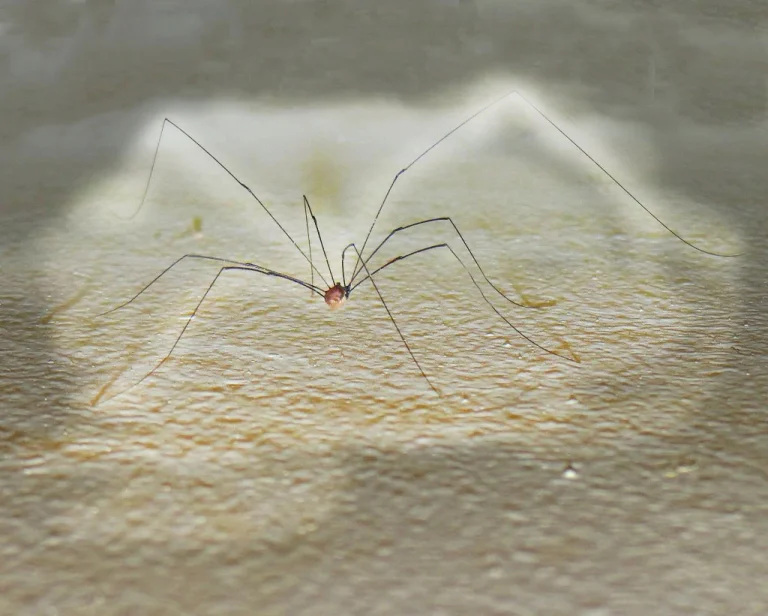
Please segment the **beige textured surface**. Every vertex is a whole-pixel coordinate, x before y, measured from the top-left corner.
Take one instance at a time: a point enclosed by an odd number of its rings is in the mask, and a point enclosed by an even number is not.
[[[765,614],[768,610],[768,503],[765,343],[765,215],[759,190],[764,116],[725,125],[682,113],[665,133],[616,115],[588,111],[590,98],[571,91],[572,105],[530,77],[481,79],[437,100],[420,99],[417,104],[348,96],[336,102],[183,97],[90,114],[63,105],[33,128],[17,124],[12,148],[2,152],[7,163],[1,239],[0,614]],[[123,301],[182,253],[193,252],[250,260],[306,278],[307,265],[242,191],[187,143],[168,132],[146,206],[127,222],[142,193],[161,117],[171,115],[234,168],[304,246],[301,193],[315,206],[335,270],[344,244],[361,241],[393,172],[482,102],[517,84],[547,107],[666,221],[703,247],[746,254],[730,261],[699,255],[670,236],[514,98],[460,133],[401,179],[376,233],[428,216],[453,215],[491,278],[511,293],[554,304],[534,311],[494,304],[545,347],[578,353],[577,369],[528,345],[486,307],[451,256],[437,252],[390,268],[378,282],[422,366],[445,395],[438,399],[420,378],[370,287],[360,286],[343,310],[332,312],[297,286],[245,273],[223,277],[174,355],[158,373],[124,395],[92,406],[103,386],[107,397],[137,381],[167,350],[217,268],[203,263],[182,265],[132,306],[103,318],[94,315]],[[457,242],[445,229],[402,237],[382,259],[437,241]],[[78,169],[60,195],[57,185],[70,165]],[[693,40],[710,22],[695,21],[686,32]],[[729,151],[710,168],[710,155]]]

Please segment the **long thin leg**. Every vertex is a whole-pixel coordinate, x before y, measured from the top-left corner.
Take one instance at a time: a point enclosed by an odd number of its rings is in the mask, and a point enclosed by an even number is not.
[[[350,288],[352,280],[351,278],[349,284],[347,283],[345,273],[345,260],[347,250],[354,248],[356,251],[356,246],[354,243],[350,243],[343,249],[341,258],[342,274],[342,279],[344,288]]]
[[[126,219],[130,221],[134,219],[142,209],[147,197],[151,181],[158,157],[160,146],[167,121],[167,117],[162,123],[161,128],[156,145],[150,169],[141,200],[138,207],[135,212]]]
[[[344,248],[342,252],[341,258],[342,276],[342,283],[345,288],[349,288],[346,281],[345,268],[345,256],[347,249],[351,248],[354,244],[350,244]]]
[[[306,195],[303,195],[304,204],[306,209],[307,207],[314,224],[317,234],[326,262],[331,278],[331,284],[335,284],[336,280],[335,276],[333,274],[319,228],[318,222],[316,217],[313,212]],[[326,285],[330,287],[332,285]]]
[[[422,368],[415,356],[398,325],[395,319],[387,305],[374,279],[370,273],[364,261],[362,266],[365,270],[367,274],[367,279],[369,279],[373,286],[382,304],[408,352],[423,378],[424,378],[432,390],[439,396],[441,395],[437,388],[432,383]],[[355,245],[352,246],[360,258],[360,253]]]
[[[487,297],[467,266],[449,244],[445,243],[434,244],[394,258],[371,272],[366,268],[366,277],[357,283],[350,291],[369,278],[373,280],[372,276],[384,269],[397,262],[416,255],[438,248],[447,248],[459,262],[465,270],[485,301],[498,316],[503,320],[521,337],[544,352],[573,363],[580,363],[577,359],[570,357],[564,356],[541,345],[525,334],[509,321],[492,303]],[[361,262],[365,265],[365,260]]]
[[[533,305],[520,303],[512,299],[502,292],[487,276],[464,237],[451,217],[437,217],[416,222],[393,229],[365,259],[366,265],[380,249],[395,235],[400,232],[417,226],[438,222],[449,222],[462,242],[486,282],[503,298],[510,303],[518,307],[531,308],[539,307]],[[354,275],[350,283],[354,283]],[[357,270],[359,275],[361,270]]]
[[[605,174],[624,192],[637,204],[650,215],[663,227],[682,242],[698,251],[712,256],[725,257],[732,257],[741,256],[742,253],[734,254],[717,253],[703,249],[685,239],[667,225],[611,174],[599,162],[580,146],[552,120],[518,91],[512,90],[492,102],[473,114],[442,137],[418,156],[405,167],[396,173],[376,213],[373,221],[368,231],[353,272],[353,278],[357,275],[360,261],[374,228],[396,182],[402,175],[432,150],[468,123],[487,110],[506,98],[515,95],[537,113],[552,126]]]
[[[312,246],[309,228],[309,224],[308,203],[305,197],[304,204],[305,221],[308,244],[308,248],[310,263],[311,264],[313,263],[312,254]],[[314,284],[314,270],[310,264],[311,281],[310,279],[311,284]]]
[[[253,272],[284,279],[294,282],[302,286],[309,288],[307,283],[281,273],[251,264],[244,264],[242,265],[230,265],[221,267],[217,274],[207,288],[180,332],[166,356],[161,359],[153,368],[138,381],[126,389],[107,399],[110,400],[129,391],[140,384],[155,373],[171,356],[186,331],[195,317],[203,302],[223,272],[237,270]],[[318,291],[321,296],[323,294]]]
[[[460,129],[482,113],[513,93],[513,91],[500,97],[487,105],[475,113],[455,127],[434,143],[419,155],[405,167],[396,173],[376,213],[372,223],[365,238],[362,248],[358,253],[358,258],[355,266],[353,270],[353,279],[356,274],[368,241],[389,196],[395,184],[402,174],[406,172],[427,154]]]
[[[164,118],[160,136],[156,148],[149,176],[142,201],[139,207],[129,219],[136,216],[143,206],[149,187],[157,159],[163,132],[166,124],[170,124],[191,141],[207,155],[232,178],[242,187],[246,190],[253,199],[257,202],[294,246],[315,271],[322,276],[312,263],[311,259],[305,254],[298,244],[266,206],[245,183],[240,180],[236,175],[205,147],[187,132],[174,122],[168,118]]]
[[[308,288],[322,297],[325,295],[320,288],[314,285],[305,282],[291,276],[273,271],[258,265],[246,262],[241,262],[217,257],[195,254],[186,254],[176,260],[162,271],[129,300],[107,311],[100,313],[95,316],[103,316],[109,314],[129,305],[141,295],[163,276],[184,259],[191,258],[214,261],[216,262],[225,263],[250,269],[267,275],[278,276],[294,282]]]
[[[627,195],[659,224],[672,235],[685,244],[694,249],[704,254],[720,257],[733,257],[742,256],[743,253],[735,254],[726,254],[709,251],[697,246],[683,237],[666,224],[645,205],[600,163],[583,148],[541,110],[518,91],[515,91],[509,94],[515,94],[524,102],[552,126],[622,190]]]

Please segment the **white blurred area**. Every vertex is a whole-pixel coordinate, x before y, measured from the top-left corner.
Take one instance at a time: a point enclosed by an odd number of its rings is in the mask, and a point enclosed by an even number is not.
[[[317,215],[334,279],[341,279],[341,250],[352,241],[360,248],[392,178],[432,144],[504,92],[512,92],[439,144],[398,179],[365,250],[368,256],[391,229],[430,217],[451,216],[491,279],[517,301],[553,306],[530,311],[507,304],[487,285],[448,223],[429,224],[397,235],[370,261],[371,269],[401,254],[446,240],[456,249],[494,305],[521,331],[550,350],[586,360],[582,372],[531,345],[493,312],[462,268],[446,250],[437,250],[396,264],[377,276],[384,295],[423,368],[446,393],[484,407],[505,400],[502,374],[525,368],[531,360],[567,377],[568,388],[601,367],[609,372],[654,348],[666,355],[663,342],[684,339],[695,323],[685,320],[700,299],[686,287],[705,280],[708,290],[729,288],[734,271],[725,260],[699,255],[662,228],[527,102],[531,101],[666,222],[701,246],[730,253],[739,250],[738,236],[705,204],[690,203],[647,186],[654,169],[636,130],[591,118],[572,124],[533,89],[516,94],[509,83],[486,82],[471,91],[441,98],[435,105],[415,107],[383,100],[333,105],[281,108],[224,102],[200,107],[172,104],[149,113],[113,173],[96,179],[75,195],[64,222],[43,226],[29,250],[48,259],[42,275],[52,301],[58,351],[88,366],[81,393],[83,402],[106,399],[138,382],[167,352],[218,270],[218,265],[188,258],[127,307],[100,319],[93,316],[125,302],[181,255],[192,253],[251,262],[324,286],[333,284],[313,230],[313,259],[326,281],[311,277],[307,261],[261,206],[204,152],[172,126],[166,123],[144,205],[140,207],[164,116],[186,130],[254,191],[305,253],[309,254],[301,195],[306,194]],[[285,393],[306,388],[333,404],[331,392],[356,387],[387,398],[390,386],[407,391],[416,405],[429,404],[430,392],[369,284],[357,289],[343,312],[329,317],[322,301],[293,283],[247,272],[229,272],[217,281],[171,359],[159,372],[130,391],[132,401],[197,385],[199,379],[214,384],[225,373],[249,389],[249,375],[262,368],[282,378],[259,383],[276,402],[277,382],[286,380]],[[635,168],[611,144],[631,142],[641,161]],[[554,391],[544,389],[536,404],[547,404]],[[626,330],[635,347],[609,332]],[[668,330],[645,325],[671,319]],[[103,117],[83,130],[97,132]]]

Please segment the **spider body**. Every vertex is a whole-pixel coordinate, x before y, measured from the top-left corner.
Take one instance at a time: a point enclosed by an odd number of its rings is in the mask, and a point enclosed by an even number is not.
[[[324,300],[331,310],[335,310],[342,307],[350,292],[349,286],[344,287],[337,281],[333,286],[327,289],[324,294]]]

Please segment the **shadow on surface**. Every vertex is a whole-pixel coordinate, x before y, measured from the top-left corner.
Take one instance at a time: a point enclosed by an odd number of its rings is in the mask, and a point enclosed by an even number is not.
[[[374,443],[349,454],[339,469],[344,488],[318,498],[317,489],[303,489],[328,476],[328,460],[297,453],[282,457],[284,489],[270,499],[283,505],[266,518],[258,486],[267,479],[256,471],[219,466],[212,476],[200,477],[167,466],[127,469],[93,481],[84,469],[76,494],[53,494],[42,486],[51,516],[32,515],[54,536],[85,516],[91,529],[27,552],[17,577],[28,569],[44,575],[52,589],[38,605],[79,614],[89,606],[104,613],[158,613],[170,607],[178,610],[310,614],[363,614],[428,613],[463,614],[479,608],[487,614],[526,613],[572,614],[600,608],[630,614],[695,612],[760,614],[768,599],[762,580],[768,573],[765,519],[761,513],[766,494],[765,474],[724,462],[723,457],[697,451],[701,432],[640,436],[627,431],[588,446],[569,436],[531,432],[467,440],[462,444],[394,446],[391,450]],[[3,597],[19,601],[35,587],[35,575],[19,578]],[[575,456],[576,478],[564,476],[568,456]],[[34,500],[27,497],[13,505],[21,516]]]

